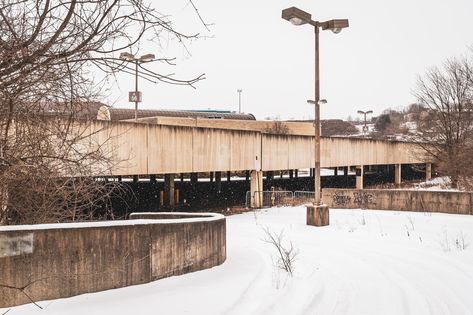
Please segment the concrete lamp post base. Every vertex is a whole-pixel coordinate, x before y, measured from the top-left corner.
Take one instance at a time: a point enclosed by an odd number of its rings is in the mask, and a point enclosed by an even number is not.
[[[325,226],[329,225],[329,208],[327,205],[323,204],[322,205],[314,206],[316,205],[307,206],[307,225],[318,226]]]

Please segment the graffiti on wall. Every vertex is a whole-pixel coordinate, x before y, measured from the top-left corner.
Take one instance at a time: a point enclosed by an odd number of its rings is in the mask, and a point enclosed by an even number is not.
[[[332,201],[333,206],[346,207],[352,206],[361,207],[367,207],[371,205],[376,205],[376,196],[374,193],[366,191],[356,191],[352,192],[342,191],[336,191],[331,195]]]
[[[336,192],[332,195],[332,199],[333,203],[337,206],[345,206],[349,205],[351,201],[351,197],[342,193],[343,192]]]
[[[361,206],[365,206],[373,204],[376,204],[376,195],[375,197],[372,193],[363,191],[358,191],[360,192],[353,192],[353,202],[357,205]]]

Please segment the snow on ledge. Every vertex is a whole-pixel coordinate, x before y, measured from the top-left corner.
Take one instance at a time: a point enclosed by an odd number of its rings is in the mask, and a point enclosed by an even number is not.
[[[104,221],[84,222],[62,223],[45,224],[25,225],[18,225],[0,226],[0,232],[13,231],[28,231],[35,230],[85,228],[106,227],[133,225],[160,224],[165,224],[188,223],[196,222],[217,221],[225,218],[224,215],[210,212],[206,213],[173,212],[141,212],[135,214],[146,215],[166,215],[177,216],[175,215],[189,216],[189,218],[157,219],[134,219],[126,220]]]

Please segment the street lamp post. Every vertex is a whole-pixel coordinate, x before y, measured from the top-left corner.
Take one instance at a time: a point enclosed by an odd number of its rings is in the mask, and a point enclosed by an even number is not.
[[[324,30],[330,30],[334,33],[339,33],[343,28],[347,28],[350,22],[346,19],[336,19],[323,22],[312,20],[311,15],[308,13],[295,7],[290,7],[282,11],[282,18],[289,21],[294,25],[300,26],[298,25],[308,24],[314,26],[315,42],[315,91],[314,100],[308,102],[315,105],[315,167],[314,182],[315,198],[314,202],[316,206],[321,205],[320,184],[320,104],[325,100],[320,100],[320,83],[319,60],[319,31],[321,27]]]
[[[122,52],[119,58],[125,61],[135,63],[135,91],[129,92],[129,101],[135,103],[135,122],[138,118],[138,103],[142,101],[142,93],[138,89],[138,82],[139,64],[155,61],[155,54],[146,54],[139,57],[135,57],[135,55],[126,52]]]
[[[238,101],[239,105],[239,113],[241,113],[241,93],[244,91],[241,89],[237,89],[237,93],[239,94],[239,103]]]
[[[368,114],[372,114],[374,112],[371,110],[366,111],[358,110],[357,113],[360,114],[364,115],[364,121],[363,132],[364,136],[366,134],[368,130],[367,123],[367,116]]]

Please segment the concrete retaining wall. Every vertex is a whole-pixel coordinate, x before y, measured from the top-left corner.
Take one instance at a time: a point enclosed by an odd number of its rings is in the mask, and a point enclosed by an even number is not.
[[[0,227],[0,307],[5,307],[38,301],[72,296],[80,294],[145,283],[161,278],[209,268],[223,263],[226,258],[226,219],[220,214],[152,213],[143,213],[130,216],[136,220],[84,223],[54,224],[23,226],[8,226]]]
[[[331,208],[360,208],[386,210],[417,211],[426,212],[436,212],[471,215],[473,212],[473,193],[461,192],[433,191],[411,190],[388,190],[366,189],[362,190],[350,189],[323,189],[322,194],[323,202]]]

